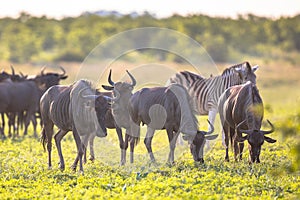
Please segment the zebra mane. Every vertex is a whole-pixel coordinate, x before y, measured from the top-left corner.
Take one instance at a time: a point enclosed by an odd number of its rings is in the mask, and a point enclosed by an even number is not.
[[[221,76],[224,76],[229,75],[235,72],[234,69],[239,68],[245,67],[247,68],[251,68],[251,67],[248,61],[245,61],[245,62],[237,64],[234,65],[228,68],[227,68],[223,71]]]

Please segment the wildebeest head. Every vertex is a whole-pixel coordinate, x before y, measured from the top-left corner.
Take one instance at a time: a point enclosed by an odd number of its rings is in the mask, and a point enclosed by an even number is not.
[[[63,67],[60,66],[60,68],[62,71],[62,73],[61,74],[57,73],[44,73],[46,67],[42,68],[41,73],[34,78],[34,80],[40,88],[43,88],[45,90],[49,88],[54,85],[58,85],[61,79],[62,80],[63,80],[67,78],[66,72]]]
[[[255,162],[260,163],[260,159],[259,158],[261,150],[261,146],[263,145],[264,141],[267,141],[269,143],[274,143],[277,141],[264,135],[274,132],[274,127],[272,123],[268,120],[267,121],[271,127],[271,130],[267,131],[259,130],[244,130],[240,129],[240,126],[247,120],[245,120],[238,124],[238,125],[236,128],[236,132],[244,133],[247,135],[242,137],[241,138],[237,137],[238,142],[243,142],[246,140],[248,140],[249,156],[249,161],[250,163],[254,163]]]
[[[216,139],[218,135],[209,135],[213,133],[214,129],[213,125],[208,121],[208,122],[211,127],[211,131],[207,132],[203,131],[198,131],[193,141],[190,145],[190,149],[191,153],[193,156],[194,161],[203,163],[204,162],[203,157],[203,151],[204,145],[206,140],[211,140]]]
[[[12,75],[11,73],[10,78],[13,82],[21,82],[26,80],[27,78],[27,74],[26,76],[21,73],[20,74],[20,75],[15,73],[15,71],[12,65],[11,66]]]
[[[97,136],[101,137],[105,137],[107,134],[107,132],[105,124],[105,116],[107,111],[110,107],[110,106],[109,102],[111,101],[111,97],[108,97],[101,94],[89,95],[84,95],[82,94],[85,89],[88,89],[86,88],[80,91],[79,95],[86,100],[86,107],[90,107],[91,109],[95,109],[98,122],[102,130],[103,134],[103,135],[100,133],[96,133]]]
[[[248,81],[253,82],[251,83],[256,84],[256,76],[254,72],[260,67],[258,65],[251,67],[252,66],[248,63],[250,62],[245,62],[242,64],[243,65],[237,68],[234,68],[234,70],[238,73],[240,78],[242,82],[242,83],[246,83]]]
[[[10,78],[10,74],[6,73],[8,72],[2,71],[0,74],[0,82]]]
[[[112,71],[111,69],[108,77],[108,81],[111,86],[102,85],[102,87],[106,90],[113,90],[114,96],[116,96],[112,99],[115,103],[116,102],[120,101],[121,96],[123,98],[129,99],[132,94],[132,91],[135,85],[136,85],[136,81],[134,77],[130,74],[128,70],[126,70],[127,73],[131,79],[132,83],[122,82],[116,82],[116,83],[111,80],[111,75]]]

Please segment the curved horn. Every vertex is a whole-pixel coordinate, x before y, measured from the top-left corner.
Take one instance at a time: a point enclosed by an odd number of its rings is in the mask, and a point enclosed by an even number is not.
[[[131,85],[133,88],[136,84],[136,81],[134,77],[130,74],[128,70],[126,70],[127,73],[131,79],[132,83]]]
[[[111,76],[112,70],[110,68],[109,76],[108,77],[108,81],[110,85],[114,86],[115,83],[111,80]]]
[[[12,73],[12,75],[15,75],[15,73],[14,69],[12,65],[10,65]]]
[[[253,131],[249,130],[244,130],[240,129],[240,127],[245,121],[246,123],[246,119],[244,120],[237,125],[236,127],[236,131],[238,131],[242,133],[244,133],[248,135],[249,134]]]
[[[26,79],[28,76],[29,75],[25,75],[21,72],[19,72],[22,78]]]
[[[44,71],[46,68],[47,67],[43,67],[41,70],[41,75],[43,76],[44,75]]]
[[[214,131],[214,127],[209,120],[207,120],[211,128],[212,129],[205,134],[205,135],[209,135],[213,133]]]
[[[264,134],[265,136],[265,134],[269,134],[273,132],[274,132],[275,129],[273,124],[268,120],[267,121],[271,127],[271,130],[267,131],[264,131],[260,130],[260,132]]]
[[[115,101],[116,101],[121,98],[119,97],[121,96],[119,91],[118,90],[114,90],[114,94],[117,95],[110,100]]]
[[[60,74],[60,76],[64,76],[66,73],[65,69],[61,66],[58,67],[62,70],[62,71],[64,73]]]

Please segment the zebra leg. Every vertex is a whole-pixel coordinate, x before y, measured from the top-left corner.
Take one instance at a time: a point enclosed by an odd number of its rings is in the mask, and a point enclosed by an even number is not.
[[[212,108],[211,110],[210,108],[208,115],[208,119],[213,126],[215,121],[215,120],[217,112],[218,112],[217,109],[218,108]],[[210,149],[210,142],[207,140],[205,144],[206,144],[206,148],[209,149]],[[209,132],[212,131],[212,127],[210,125],[208,129]],[[221,138],[223,139],[223,137]],[[225,140],[221,140],[223,141]]]

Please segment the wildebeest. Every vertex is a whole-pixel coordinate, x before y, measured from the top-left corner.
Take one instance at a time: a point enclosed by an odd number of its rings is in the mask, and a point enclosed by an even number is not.
[[[121,128],[126,128],[125,136],[125,140],[123,139],[123,135],[118,133],[121,151],[121,165],[124,165],[126,162],[126,151],[128,147],[128,143],[130,142],[130,163],[133,163],[134,155],[134,147],[138,144],[140,137],[139,139],[140,134],[139,127],[131,120],[129,111],[128,109],[130,97],[132,96],[132,91],[135,85],[136,85],[136,81],[134,77],[127,71],[126,71],[131,79],[132,83],[120,82],[116,82],[116,83],[112,81],[111,76],[111,69],[108,78],[109,86],[101,85],[106,90],[112,90],[115,96],[112,100],[112,113],[117,126]]]
[[[99,137],[105,137],[107,133],[104,121],[106,112],[109,107],[108,98],[102,95],[96,95],[94,89],[89,81],[85,80],[80,80],[69,86],[63,86],[59,85],[50,87],[43,95],[40,101],[40,110],[43,123],[42,136],[41,140],[44,147],[44,149],[47,142],[48,158],[48,166],[50,169],[52,165],[51,158],[53,127],[55,124],[59,129],[59,130],[54,137],[60,160],[60,169],[64,170],[65,167],[64,160],[61,149],[61,139],[70,131],[72,131],[77,147],[78,154],[72,166],[75,171],[78,161],[80,162],[80,171],[83,172],[82,157],[89,138],[91,135],[95,135]]]
[[[31,119],[34,125],[34,135],[36,135],[36,121],[34,117],[36,112],[38,112],[39,108],[39,102],[40,98],[47,88],[53,85],[59,84],[60,80],[67,78],[65,71],[61,66],[61,70],[64,72],[62,74],[54,73],[49,73],[45,74],[42,69],[41,74],[29,79],[26,79],[26,76],[21,77],[22,79],[15,80],[16,74],[15,76],[14,71],[12,67],[13,76],[15,81],[8,80],[0,83],[0,113],[13,113],[12,119],[14,124],[14,115],[17,114],[21,116],[25,113],[24,121],[25,125],[24,134],[25,136],[27,133],[27,129]],[[4,129],[4,125],[2,128]]]
[[[247,140],[249,144],[249,154],[250,152],[249,161],[251,163],[255,162],[260,163],[259,155],[260,156],[261,147],[265,141],[272,143],[277,141],[265,135],[274,132],[274,127],[270,121],[268,121],[269,125],[271,126],[271,130],[267,131],[262,131],[261,128],[264,111],[263,104],[260,94],[256,85],[250,82],[245,83],[245,84],[228,88],[221,96],[219,100],[219,105],[218,107],[225,137],[226,153],[225,160],[229,161],[228,150],[229,140],[233,143],[234,149],[235,160],[238,160],[238,155],[241,160],[244,146],[244,141]],[[242,136],[242,133],[246,134],[246,136]]]
[[[188,93],[184,87],[178,84],[172,84],[167,87],[144,88],[134,93],[130,99],[129,106],[129,110],[132,121],[138,125],[140,125],[140,123],[147,124],[147,132],[144,141],[150,157],[151,161],[155,161],[151,146],[152,140],[155,130],[166,129],[169,141],[170,149],[168,160],[169,164],[174,162],[174,152],[178,135],[181,132],[187,140],[189,140],[191,152],[195,161],[204,162],[203,157],[203,146],[205,139],[215,139],[218,135],[207,136],[212,133],[214,129],[210,123],[211,132],[198,131],[198,122],[190,106]]]

